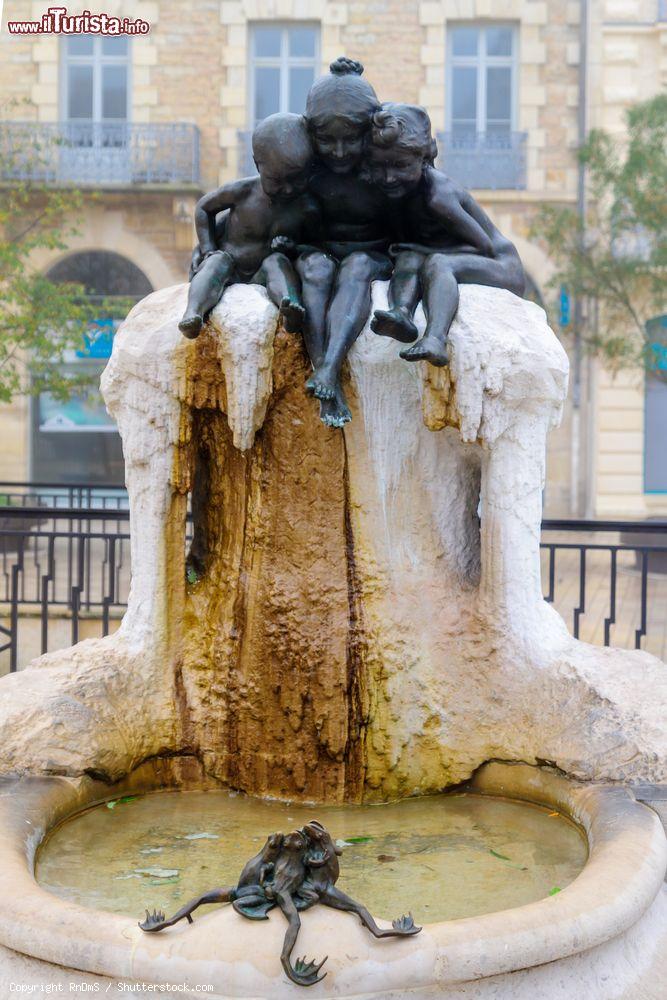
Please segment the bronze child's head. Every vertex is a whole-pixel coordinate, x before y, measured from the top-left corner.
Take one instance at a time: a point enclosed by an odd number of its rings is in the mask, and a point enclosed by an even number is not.
[[[277,113],[266,118],[257,125],[252,136],[253,157],[258,171],[262,188],[270,199],[277,202],[290,201],[306,191],[313,161],[313,150],[305,120],[302,116],[290,113]]]
[[[319,159],[334,173],[344,174],[349,173],[359,165],[372,116],[381,106],[373,88],[362,78],[363,66],[356,61],[341,57],[331,64],[329,74],[315,81],[308,95],[305,114],[306,121]]]
[[[425,109],[414,105],[387,103],[373,115],[367,152],[368,160],[368,173],[372,181],[389,197],[397,198],[405,196],[418,187],[426,166],[432,165],[436,150],[431,131],[431,122]]]

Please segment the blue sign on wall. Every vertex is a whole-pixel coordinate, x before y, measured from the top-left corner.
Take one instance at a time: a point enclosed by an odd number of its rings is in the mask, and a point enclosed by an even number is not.
[[[118,324],[117,320],[108,317],[97,319],[83,335],[84,347],[75,353],[78,358],[107,360],[111,355],[114,334]]]
[[[559,323],[561,327],[566,327],[570,324],[571,318],[571,302],[570,297],[565,286],[561,284],[559,295]]]

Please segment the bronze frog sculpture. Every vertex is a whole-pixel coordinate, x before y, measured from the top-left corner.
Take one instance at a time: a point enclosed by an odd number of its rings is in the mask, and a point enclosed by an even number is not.
[[[169,919],[160,911],[146,912],[146,919],[138,925],[146,932],[155,932],[171,926],[184,918],[193,923],[192,912],[203,904],[231,902],[235,910],[245,918],[257,920],[268,919],[268,912],[276,906],[280,908],[288,922],[281,955],[281,963],[289,979],[298,985],[310,986],[322,980],[327,973],[319,974],[328,957],[319,962],[298,958],[292,966],[291,956],[300,928],[299,912],[307,909],[319,902],[332,908],[355,913],[376,938],[411,936],[421,931],[410,914],[393,921],[392,928],[381,929],[368,910],[341,891],[335,885],[340,873],[338,858],[342,852],[323,825],[312,820],[302,828],[285,835],[278,833],[271,834],[260,852],[246,864],[236,886],[212,890],[192,900]]]

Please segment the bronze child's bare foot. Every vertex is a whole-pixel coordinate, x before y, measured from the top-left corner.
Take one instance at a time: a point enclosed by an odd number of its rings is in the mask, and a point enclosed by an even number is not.
[[[449,359],[446,347],[447,341],[443,342],[438,338],[431,336],[424,336],[412,346],[400,352],[400,357],[407,361],[413,362],[423,360],[428,362],[437,367],[443,367],[448,364]]]
[[[334,428],[341,428],[353,418],[343,392],[339,387],[333,399],[320,400],[320,420],[327,426]]]
[[[336,378],[334,372],[322,365],[314,371],[312,376],[306,381],[306,392],[311,395],[321,400],[334,400],[337,390]]]
[[[196,314],[188,316],[187,315],[178,323],[179,329],[184,336],[189,339],[196,339],[201,331],[203,324],[203,316]]]
[[[397,306],[387,310],[376,310],[370,325],[372,331],[378,335],[389,337],[403,343],[412,343],[418,338],[418,331],[407,310]]]
[[[289,333],[297,334],[302,332],[305,316],[305,309],[300,303],[296,302],[286,296],[282,298],[280,306],[280,318],[285,329]]]

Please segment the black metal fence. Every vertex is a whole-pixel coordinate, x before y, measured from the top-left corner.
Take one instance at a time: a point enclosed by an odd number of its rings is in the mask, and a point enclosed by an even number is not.
[[[655,519],[646,521],[546,520],[542,524],[543,586],[545,600],[558,605],[558,588],[567,579],[571,609],[572,635],[607,646],[616,645],[638,649],[646,648],[645,639],[651,629],[650,651],[664,658],[667,636],[667,520]],[[587,615],[586,630],[582,636],[584,620]],[[548,537],[555,533],[559,536],[552,540]]]
[[[125,487],[113,484],[96,484],[88,482],[57,483],[53,482],[40,482],[0,481],[0,528],[2,524],[2,519],[8,508],[22,507],[79,508],[93,510],[128,510],[128,499]]]
[[[80,640],[84,621],[94,623],[93,633],[108,635],[114,618],[119,619],[127,602],[130,580],[129,511],[56,507],[30,507],[21,505],[0,509],[0,655],[5,657],[5,668],[13,672],[34,656]]]
[[[98,487],[87,484],[69,485],[0,483],[0,672],[15,671],[39,654],[69,645],[91,635],[106,635],[116,627],[127,604],[130,581],[129,514],[125,492],[115,487]],[[576,637],[598,644],[645,649],[667,659],[667,521],[590,521],[550,520],[543,522],[542,571],[544,596],[560,611]]]

